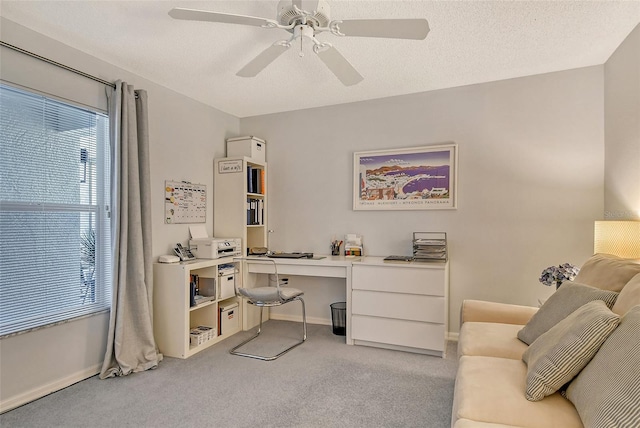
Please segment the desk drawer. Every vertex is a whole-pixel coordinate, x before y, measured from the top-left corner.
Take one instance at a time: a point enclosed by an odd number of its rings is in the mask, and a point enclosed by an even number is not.
[[[418,295],[414,295],[358,290],[354,290],[352,294],[352,314],[357,315],[366,315],[382,317],[426,322],[441,323],[445,323],[445,306],[444,297]]]
[[[353,315],[351,319],[351,330],[353,339],[386,344],[438,351],[444,351],[445,347],[445,326],[442,324],[423,323],[419,322],[372,317],[359,315]]]
[[[426,295],[441,296],[445,296],[445,269],[438,267],[431,268],[390,266],[360,265],[354,264],[352,271],[352,285],[353,289],[371,290]]]

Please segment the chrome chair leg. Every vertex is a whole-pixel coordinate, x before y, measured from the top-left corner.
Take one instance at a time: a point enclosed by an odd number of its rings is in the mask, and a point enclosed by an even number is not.
[[[302,297],[298,297],[298,300],[300,300],[302,306],[303,324],[303,337],[302,342],[306,341],[307,337],[307,329],[306,318],[305,303]]]
[[[230,350],[229,352],[234,355],[257,359],[265,361],[271,361],[276,359],[298,346],[305,342],[307,338],[307,330],[306,317],[305,302],[300,296],[292,300],[298,300],[302,303],[303,326],[303,336],[301,341],[297,342],[274,356],[265,356],[240,352],[239,353],[238,349],[255,339],[260,335],[262,327],[262,317],[263,307],[260,305],[260,318],[258,330],[255,335],[244,341]]]

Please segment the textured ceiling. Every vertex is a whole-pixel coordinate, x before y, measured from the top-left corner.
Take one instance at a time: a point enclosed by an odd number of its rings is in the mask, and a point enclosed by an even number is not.
[[[237,77],[235,73],[273,42],[288,37],[284,30],[218,23],[181,21],[170,18],[167,12],[175,6],[276,19],[277,1],[26,1],[1,0],[0,15],[6,18],[166,87],[238,117],[243,117],[393,96],[602,64],[640,21],[640,0],[626,1],[329,1],[332,19],[396,18],[427,18],[431,30],[425,41],[333,36],[324,32],[318,38],[332,43],[364,77],[364,81],[349,87],[344,87],[311,50],[310,44],[303,45],[304,57],[299,56],[300,50],[292,48],[254,78]]]

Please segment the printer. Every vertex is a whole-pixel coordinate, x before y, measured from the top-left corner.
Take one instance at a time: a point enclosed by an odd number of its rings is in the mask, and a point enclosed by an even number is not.
[[[196,258],[201,259],[216,259],[224,257],[237,256],[242,254],[240,238],[221,238],[209,237],[204,224],[190,225],[189,228],[191,238],[189,242],[189,248]]]
[[[192,253],[199,259],[215,259],[225,257],[241,255],[241,238],[206,238],[201,238],[191,239],[189,242],[189,246]]]

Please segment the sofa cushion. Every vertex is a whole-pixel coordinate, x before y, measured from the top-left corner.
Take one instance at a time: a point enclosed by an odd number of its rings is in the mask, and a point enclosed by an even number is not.
[[[576,376],[589,362],[612,331],[618,326],[620,317],[612,312],[603,301],[597,300],[585,304],[536,339],[524,353],[522,359],[528,366],[525,395],[529,401],[538,401],[557,391]]]
[[[576,282],[592,286],[597,288],[619,292],[631,278],[640,273],[640,263],[634,260],[621,258],[613,255],[605,254],[595,254],[584,263],[574,280]]]
[[[502,358],[521,359],[524,352],[528,346],[517,338],[517,333],[522,327],[522,325],[485,322],[467,322],[462,325],[459,336],[458,349],[458,357],[465,355],[493,356]]]
[[[530,346],[537,338],[581,306],[591,301],[597,300],[601,300],[605,302],[610,309],[613,306],[618,295],[618,292],[603,290],[573,282],[566,282],[554,293],[547,300],[518,334],[518,338]]]
[[[567,389],[566,396],[573,402],[585,425],[589,427],[640,427],[640,421],[640,345],[640,306],[635,306],[623,316],[617,329],[611,334],[591,361],[571,383]]]
[[[625,314],[628,310],[637,305],[640,305],[640,274],[637,274],[626,284],[620,293],[612,309],[612,311],[621,316]]]
[[[511,425],[498,424],[474,421],[467,419],[460,419],[456,421],[454,426],[453,424],[453,428],[518,428],[518,427]]]
[[[557,392],[538,402],[527,401],[524,395],[527,368],[522,360],[480,356],[464,356],[459,359],[458,373],[456,379],[452,420],[465,419],[474,421],[523,427],[543,428],[554,427],[570,428],[583,426],[575,407]]]
[[[539,308],[526,306],[487,301],[465,299],[462,304],[461,311],[461,325],[466,322],[486,322],[525,325]]]

